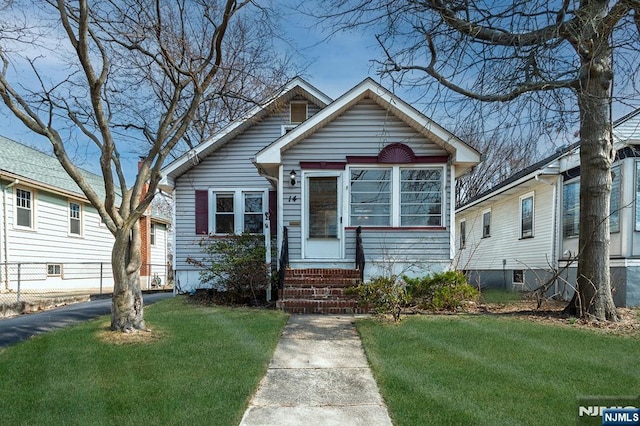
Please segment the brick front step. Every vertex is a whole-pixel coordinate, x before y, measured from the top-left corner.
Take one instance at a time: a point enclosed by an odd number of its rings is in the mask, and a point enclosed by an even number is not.
[[[281,292],[282,296],[282,299],[286,300],[291,299],[352,299],[348,296],[345,296],[342,287],[311,287],[303,286],[305,287],[293,286],[285,286]]]
[[[288,300],[279,300],[277,303],[277,307],[288,313],[295,314],[351,314],[366,313],[366,310],[358,305],[357,301],[353,300],[319,300],[297,299],[292,299]]]
[[[311,268],[303,269],[287,269],[285,273],[284,287],[279,292],[277,307],[289,313],[310,314],[342,314],[365,313],[366,311],[358,306],[357,298],[345,295],[344,290],[348,287],[357,286],[360,282],[360,271],[353,269],[343,269],[335,268],[329,269]]]
[[[361,280],[354,278],[319,277],[285,277],[285,286],[314,287],[346,287],[357,286]]]

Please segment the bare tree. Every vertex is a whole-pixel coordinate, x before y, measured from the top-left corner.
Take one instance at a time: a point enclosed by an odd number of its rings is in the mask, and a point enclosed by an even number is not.
[[[456,184],[456,206],[459,206],[489,190],[496,185],[504,181],[517,172],[534,163],[538,157],[537,140],[531,138],[514,140],[504,137],[497,130],[486,136],[481,133],[472,125],[468,125],[455,132],[459,137],[477,150],[482,153],[482,162],[473,168],[471,172],[457,179]]]
[[[323,14],[324,19],[330,19],[335,29],[365,25],[377,31],[377,39],[384,53],[379,63],[381,74],[391,75],[398,83],[421,87],[434,82],[445,87],[455,100],[471,99],[492,105],[486,108],[468,101],[465,108],[475,107],[499,113],[491,116],[496,125],[508,128],[523,119],[531,126],[559,126],[569,128],[576,122],[579,128],[581,167],[580,223],[580,250],[576,296],[567,309],[575,314],[600,320],[617,320],[617,315],[611,293],[609,259],[609,202],[612,180],[610,170],[615,155],[611,134],[611,102],[613,96],[620,102],[637,92],[634,80],[638,66],[638,50],[637,46],[640,4],[637,0],[513,0],[509,1],[439,0],[328,0],[332,14]],[[509,103],[509,108],[499,108],[500,103]],[[614,82],[614,71],[619,78]]]
[[[112,258],[114,284],[111,329],[125,331],[145,329],[139,275],[141,265],[139,220],[151,202],[161,177],[160,169],[172,150],[182,141],[198,142],[208,135],[204,129],[195,140],[187,135],[194,120],[207,120],[207,110],[219,111],[216,121],[235,108],[231,103],[247,93],[266,94],[275,75],[284,68],[271,55],[264,39],[255,37],[258,31],[270,28],[266,9],[258,9],[248,0],[176,0],[169,2],[158,0],[50,0],[39,2],[14,0],[0,19],[0,57],[2,64],[0,79],[0,96],[8,110],[32,131],[48,139],[58,160],[97,210],[106,226],[115,237]],[[90,144],[98,155],[104,188],[91,187],[69,154],[72,146]],[[143,155],[139,170],[132,185],[127,184],[125,163],[121,153]],[[30,68],[35,87],[24,77]],[[48,64],[53,58],[59,61],[55,70]],[[148,182],[148,192],[142,192]]]

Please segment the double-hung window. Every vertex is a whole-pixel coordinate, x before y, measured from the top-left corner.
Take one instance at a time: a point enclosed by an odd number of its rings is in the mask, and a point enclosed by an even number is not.
[[[533,231],[534,229],[534,197],[533,192],[524,196],[520,197],[520,238],[524,239],[527,238],[532,238],[534,235]]]
[[[563,237],[577,237],[579,232],[579,206],[580,198],[579,194],[580,190],[580,186],[579,181],[574,181],[565,184],[563,188]]]
[[[16,217],[15,226],[32,229],[33,227],[33,192],[24,189],[16,188],[15,194],[16,202]]]
[[[80,204],[73,202],[69,202],[69,234],[78,236],[82,235],[82,208]]]
[[[253,233],[262,233],[264,226],[264,216],[266,201],[266,193],[262,191],[220,190],[222,191],[210,190],[211,209],[209,215],[209,229],[216,234],[239,234],[244,232]]]
[[[619,164],[611,168],[612,178],[612,187],[610,199],[610,213],[609,217],[610,225],[610,232],[614,233],[620,231],[620,217],[621,177],[621,170]]]
[[[482,236],[483,238],[487,238],[491,236],[491,212],[492,211],[488,210],[482,213]]]
[[[366,168],[354,167],[350,168],[350,226],[370,226],[415,227],[442,226],[443,194],[443,177],[444,173],[442,167],[412,167],[391,166]]]

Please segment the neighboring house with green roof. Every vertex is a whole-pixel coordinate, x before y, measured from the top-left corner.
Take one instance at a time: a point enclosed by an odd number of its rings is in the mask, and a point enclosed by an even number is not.
[[[15,291],[18,280],[17,263],[21,265],[20,285],[22,290],[43,289],[93,288],[98,286],[102,268],[103,286],[112,286],[110,261],[114,238],[75,182],[69,177],[56,158],[15,141],[0,136],[0,266],[0,291]],[[104,191],[102,177],[83,170],[86,178],[99,194]]]

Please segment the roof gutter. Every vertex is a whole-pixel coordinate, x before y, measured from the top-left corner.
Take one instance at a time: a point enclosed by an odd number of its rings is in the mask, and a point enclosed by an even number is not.
[[[8,172],[4,171],[0,171],[0,178],[7,179],[13,181],[19,181],[19,183],[27,185],[34,187],[38,189],[43,189],[53,193],[60,194],[65,196],[79,201],[88,202],[88,198],[84,194],[72,192],[67,190],[62,189],[58,187],[50,185]]]

